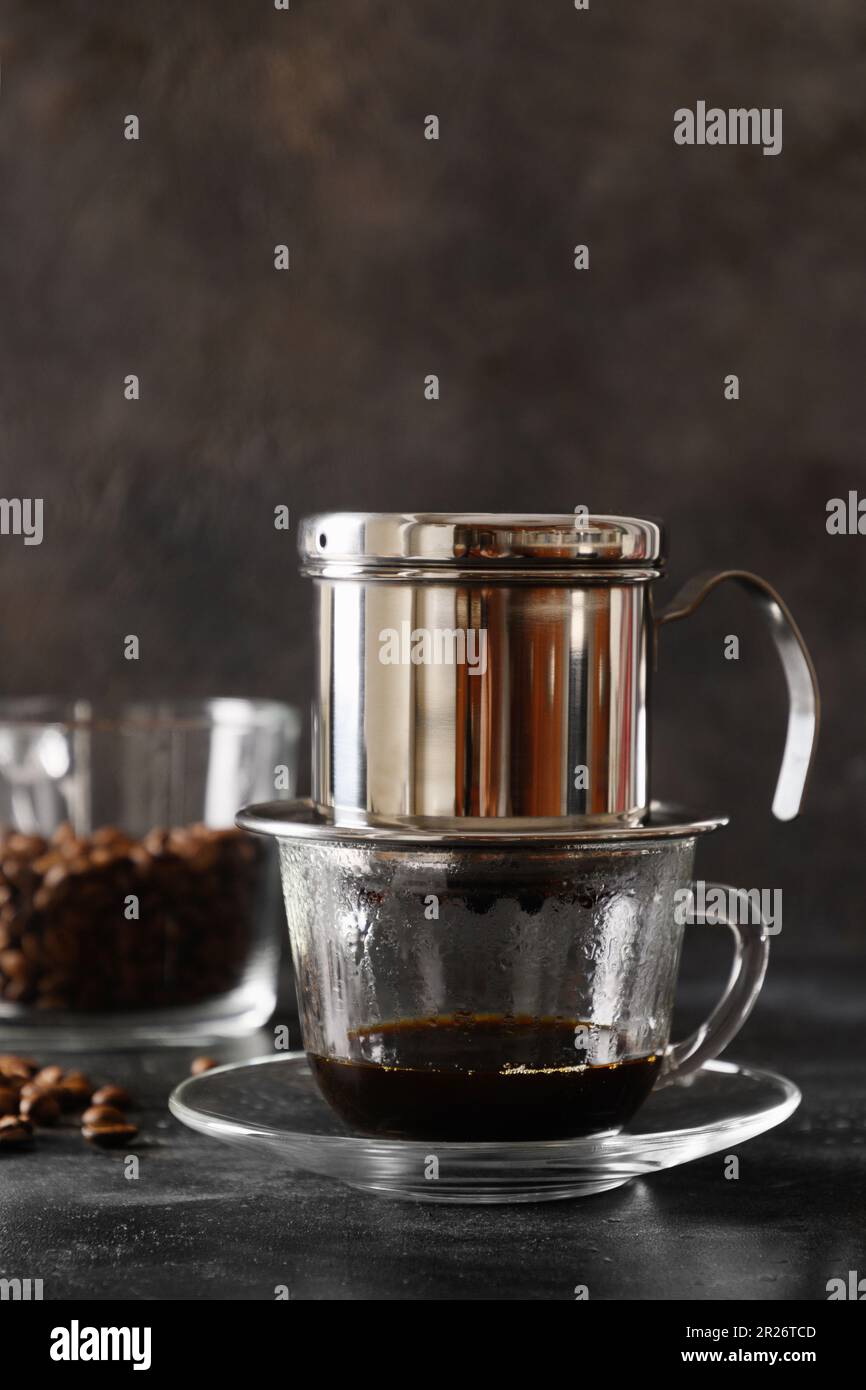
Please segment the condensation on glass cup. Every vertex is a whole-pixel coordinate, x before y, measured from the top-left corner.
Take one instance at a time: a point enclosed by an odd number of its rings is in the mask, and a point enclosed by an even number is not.
[[[670,1022],[692,878],[696,838],[724,823],[724,818],[684,824],[657,807],[644,827],[554,839],[501,835],[439,844],[402,832],[334,826],[322,820],[308,802],[242,812],[241,823],[277,837],[307,1056],[324,1096],[353,1130],[396,1137],[465,1140],[546,1139],[619,1130],[658,1084],[689,1075],[725,1047],[749,1014],[764,976],[768,946],[763,923],[716,918],[735,935],[735,965],[720,1003],[699,1030],[683,1042],[670,1044]]]
[[[250,795],[274,795],[275,769],[282,768],[286,796],[294,790],[299,720],[295,711],[279,702],[225,698],[103,706],[82,700],[64,703],[37,699],[0,702],[0,1028],[33,1031],[55,1044],[173,1041],[246,1032],[265,1021],[274,1008],[278,952],[278,892],[275,867],[263,844],[234,826],[236,806]]]

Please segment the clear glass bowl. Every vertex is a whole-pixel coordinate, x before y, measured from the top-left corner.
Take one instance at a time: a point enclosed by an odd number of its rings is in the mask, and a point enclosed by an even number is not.
[[[53,1046],[120,1045],[243,1034],[261,1025],[273,1011],[278,957],[278,896],[276,868],[266,845],[234,827],[234,812],[247,797],[275,791],[289,796],[294,786],[300,720],[293,709],[275,701],[232,699],[139,703],[110,708],[79,701],[63,704],[36,699],[0,701],[0,1033],[18,1044],[26,1031]]]

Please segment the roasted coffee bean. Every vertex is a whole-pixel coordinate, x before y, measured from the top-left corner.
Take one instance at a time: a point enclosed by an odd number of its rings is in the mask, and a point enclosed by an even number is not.
[[[46,841],[39,835],[27,835],[19,833],[12,833],[7,842],[7,848],[14,855],[29,858],[33,858],[44,852],[46,848]]]
[[[22,1100],[32,1098],[43,1093],[47,1088],[38,1084],[35,1078],[22,1084],[19,1090],[19,1096]]]
[[[53,1084],[40,1084],[35,1080],[24,1084],[21,1088],[19,1094],[19,1103],[36,1099],[42,1096],[46,1096],[54,1100],[62,1110],[63,1106],[63,1096],[60,1086]]]
[[[0,918],[5,923],[13,937],[19,939],[32,920],[32,910],[28,907],[24,907],[19,903],[14,906],[8,905],[0,910]]]
[[[218,862],[220,852],[218,847],[212,843],[197,844],[194,854],[189,856],[188,862],[190,870],[194,873],[204,876],[214,870]]]
[[[123,832],[118,828],[114,826],[105,826],[99,828],[93,832],[91,839],[94,845],[99,846],[103,846],[110,845],[118,840],[123,840],[126,838]]]
[[[92,1083],[85,1073],[76,1069],[63,1072],[61,1084],[68,1089],[73,1089],[87,1094],[88,1098],[92,1091]]]
[[[0,1085],[0,1116],[17,1114],[19,1105],[19,1093],[13,1088]]]
[[[159,827],[155,827],[143,838],[142,843],[144,847],[150,854],[154,855],[162,853],[168,843],[170,832]]]
[[[57,1088],[58,1096],[61,1105],[64,1110],[72,1110],[79,1109],[86,1105],[92,1092],[91,1083],[84,1073],[72,1071],[65,1073]]]
[[[86,1107],[80,1121],[86,1137],[103,1147],[114,1147],[129,1141],[139,1132],[124,1113],[124,1107],[133,1104],[127,1089],[110,1083],[92,1092],[92,1102],[87,1103],[92,1090],[87,1075],[79,1070],[64,1071],[57,1063],[41,1067],[31,1059],[5,1053],[0,1058],[0,1064],[10,1075],[0,1074],[0,1117],[6,1120],[4,1143],[10,1147],[32,1136],[33,1125],[48,1126],[58,1123],[62,1110],[79,1110]]]
[[[207,1056],[200,1056],[193,1060],[190,1067],[190,1073],[194,1076],[202,1074],[220,1065],[215,1059]]]
[[[43,888],[46,890],[53,890],[64,884],[68,878],[71,870],[70,861],[57,861],[46,872],[43,879]]]
[[[95,1127],[108,1124],[126,1123],[127,1117],[119,1108],[104,1104],[102,1105],[92,1105],[86,1109],[81,1118],[82,1126]]]
[[[14,980],[19,980],[27,978],[31,970],[31,966],[22,950],[11,948],[0,952],[0,969],[7,978]]]
[[[0,1059],[0,1076],[28,1080],[38,1069],[37,1063],[31,1059],[13,1054],[1,1054]]]
[[[63,1075],[63,1069],[58,1065],[54,1064],[43,1067],[37,1071],[33,1078],[33,1084],[45,1087],[52,1087],[57,1085],[61,1082]]]
[[[108,1148],[114,1148],[124,1146],[136,1137],[139,1128],[122,1117],[120,1122],[111,1124],[87,1125],[82,1127],[82,1133],[85,1139],[99,1147]]]
[[[21,1003],[30,1001],[34,995],[31,983],[25,978],[9,979],[3,988],[3,995],[6,1000],[13,1003]]]
[[[24,1147],[33,1142],[33,1127],[29,1120],[16,1115],[7,1115],[0,1118],[0,1146],[9,1148]]]
[[[118,1085],[108,1084],[95,1091],[91,1097],[91,1103],[95,1106],[111,1106],[121,1110],[129,1109],[132,1105],[132,1098],[130,1092],[125,1088]]]
[[[56,1124],[61,1114],[61,1107],[54,1095],[47,1090],[25,1098],[22,1093],[19,1109],[20,1116],[38,1125],[48,1126]]]
[[[31,863],[29,867],[32,873],[37,874],[45,875],[56,865],[62,862],[62,851],[58,848],[54,848]]]
[[[250,961],[262,851],[244,832],[234,829],[213,830],[200,823],[187,827],[155,828],[137,842],[115,827],[102,827],[91,836],[80,837],[68,826],[59,828],[49,846],[39,837],[9,835],[0,845],[0,998],[9,1003],[50,1011],[117,1011],[193,1004],[231,991],[242,983]],[[139,918],[124,921],[124,903],[131,892],[139,898]]]
[[[38,880],[38,875],[29,863],[16,860],[3,860],[0,869],[4,882],[22,892],[29,891]]]

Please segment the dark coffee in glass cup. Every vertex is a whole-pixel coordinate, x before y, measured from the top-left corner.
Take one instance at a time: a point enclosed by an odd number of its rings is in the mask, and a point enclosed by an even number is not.
[[[468,838],[442,845],[409,831],[377,838],[375,832],[317,823],[315,813],[289,804],[243,812],[239,823],[278,835],[283,884],[295,965],[305,1051],[323,1097],[353,1130],[372,1135],[442,1141],[520,1141],[615,1133],[630,1121],[655,1086],[688,1074],[721,1051],[747,1017],[764,977],[768,944],[762,924],[724,920],[737,937],[735,967],[723,999],[699,1031],[680,1044],[669,1043],[671,1015],[691,888],[696,837],[721,822],[682,823],[657,814],[646,826],[617,833],[586,830],[580,838]]]

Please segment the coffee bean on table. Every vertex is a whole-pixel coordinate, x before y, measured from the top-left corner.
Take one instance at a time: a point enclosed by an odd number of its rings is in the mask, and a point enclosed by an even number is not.
[[[19,1101],[19,1096],[15,1089],[13,1088],[0,1085],[0,1117],[7,1115],[15,1115],[18,1113]]]
[[[0,1118],[0,1149],[24,1147],[33,1142],[33,1127],[29,1120],[17,1116],[7,1115]]]
[[[191,1075],[196,1076],[204,1073],[220,1065],[214,1058],[206,1056],[200,1056],[193,1060],[190,1067],[190,1071]]]
[[[19,1112],[20,1116],[38,1125],[48,1126],[56,1124],[60,1118],[61,1108],[56,1098],[48,1091],[21,1098]]]
[[[91,1105],[83,1114],[81,1118],[82,1127],[98,1127],[102,1125],[111,1125],[127,1123],[127,1117],[122,1111],[112,1106],[104,1105]]]
[[[50,1065],[41,1068],[33,1077],[33,1084],[40,1086],[56,1086],[61,1082],[63,1075],[63,1069],[58,1065]]]
[[[112,1106],[121,1110],[129,1109],[132,1105],[132,1098],[128,1090],[121,1086],[110,1084],[100,1088],[91,1095],[91,1103],[95,1106]]]
[[[36,1079],[23,1083],[19,1088],[18,1095],[20,1101],[34,1098],[39,1095],[49,1092],[53,1094],[57,1088],[54,1086],[47,1086],[40,1084]]]
[[[113,1123],[101,1123],[97,1125],[83,1125],[82,1132],[85,1139],[99,1147],[108,1148],[113,1148],[125,1145],[137,1136],[138,1128],[121,1116],[121,1121]]]
[[[1,1054],[0,1059],[0,1076],[8,1078],[19,1078],[25,1080],[29,1079],[38,1069],[37,1064],[31,1059],[12,1054]]]
[[[72,1071],[64,1074],[57,1088],[60,1104],[64,1110],[73,1110],[83,1108],[87,1104],[92,1093],[92,1086],[86,1075],[80,1072]]]
[[[131,1122],[124,1108],[132,1105],[132,1097],[125,1087],[109,1082],[94,1090],[87,1074],[75,1069],[67,1071],[57,1064],[41,1066],[34,1060],[3,1053],[0,1062],[6,1073],[0,1071],[0,1148],[9,1149],[28,1146],[34,1138],[34,1126],[57,1125],[64,1110],[84,1110],[79,1122],[85,1139],[100,1148],[117,1148],[129,1143],[139,1134],[138,1126]]]

